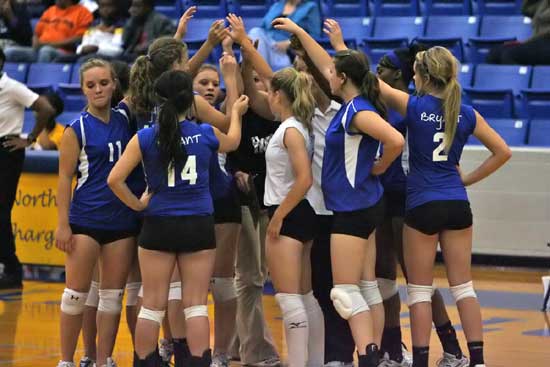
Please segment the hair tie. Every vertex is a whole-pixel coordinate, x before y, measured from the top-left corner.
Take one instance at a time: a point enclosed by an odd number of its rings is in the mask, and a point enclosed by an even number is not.
[[[145,56],[147,60],[151,62],[152,60],[152,59],[149,53],[148,52]]]

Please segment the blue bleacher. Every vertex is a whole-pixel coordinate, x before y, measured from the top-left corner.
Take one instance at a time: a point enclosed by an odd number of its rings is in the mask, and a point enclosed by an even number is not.
[[[424,36],[417,38],[418,42],[423,43],[429,46],[438,45],[448,48],[460,61],[464,61],[465,57],[465,50],[464,46],[469,38],[476,37],[478,34],[480,25],[479,18],[475,16],[430,16],[427,20],[426,28]]]
[[[425,0],[423,3],[423,14],[428,16],[435,15],[472,15],[472,9],[470,0]]]
[[[521,6],[522,0],[476,0],[473,5],[477,5],[475,10],[481,15],[493,14],[498,15],[509,15],[520,14],[521,10]]]
[[[185,10],[192,6],[197,6],[197,11],[194,16],[194,19],[199,18],[214,18],[218,19],[226,17],[227,12],[227,5],[225,0],[176,0],[176,9],[179,14],[183,14]]]
[[[179,13],[179,9],[176,8],[175,4],[171,4],[173,5],[155,5],[155,11],[164,15],[172,19],[178,19],[182,15]]]
[[[459,83],[460,83],[462,87],[470,87],[472,84],[473,77],[474,71],[474,65],[472,64],[462,64],[459,69],[458,74]]]
[[[230,12],[235,13],[245,18],[250,17],[259,17],[263,18],[266,13],[271,5],[272,1],[268,0],[227,0],[227,10]]]
[[[417,0],[371,0],[373,3],[373,7],[374,9],[373,14],[377,16],[416,16],[420,14],[419,1]]]
[[[366,17],[370,15],[369,4],[368,0],[327,0],[323,2],[326,7],[325,15],[329,17]]]
[[[82,92],[80,84],[60,83],[58,86],[58,91],[60,96],[63,100],[64,104],[64,111],[81,111],[85,107],[87,102],[85,97]]]
[[[22,131],[23,134],[27,134],[31,133],[34,126],[36,120],[35,118],[34,111],[30,110],[25,110],[24,113],[24,117]]]
[[[530,88],[521,90],[522,95],[523,105],[526,116],[533,119],[544,118],[550,118],[550,66],[534,66],[533,71]]]
[[[80,66],[82,66],[78,63],[74,63],[69,82],[69,83],[74,84],[79,84],[80,82]]]
[[[483,115],[488,117],[503,118],[511,118],[515,116],[515,96],[519,96],[521,90],[528,87],[531,73],[531,67],[526,66],[506,65],[495,65],[481,64],[476,67],[474,77],[473,86],[463,88],[473,106]]]
[[[57,117],[56,121],[60,123],[60,124],[67,125],[79,118],[80,114],[81,113],[76,111],[72,111],[70,112],[64,112]]]
[[[526,120],[512,119],[494,119],[488,118],[487,120],[489,125],[503,138],[508,145],[513,146],[524,146],[527,142],[527,136],[529,124]],[[468,144],[480,145],[481,143],[475,136],[471,135],[468,141]]]
[[[56,88],[59,83],[69,83],[73,64],[40,63],[30,64],[27,82],[28,87],[40,94],[42,94],[48,91]]]
[[[550,147],[550,120],[547,115],[546,120],[541,120],[539,119],[530,121],[530,126],[528,138],[528,144],[531,146],[543,146]]]
[[[26,83],[29,66],[28,64],[22,63],[13,63],[7,62],[4,66],[3,71],[6,72],[9,77],[18,81],[22,83]]]

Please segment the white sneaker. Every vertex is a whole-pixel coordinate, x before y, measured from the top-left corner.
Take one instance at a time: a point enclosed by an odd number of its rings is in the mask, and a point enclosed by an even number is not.
[[[413,363],[413,358],[412,353],[409,352],[406,348],[404,344],[402,342],[402,359],[403,357],[402,364],[403,366],[412,367]]]
[[[436,362],[436,366],[439,367],[465,367],[469,366],[469,362],[468,358],[463,355],[461,358],[458,358],[452,354],[444,352],[443,357]]]
[[[411,367],[412,363],[403,356],[403,358],[401,362],[394,361],[389,358],[389,354],[386,352],[380,360],[378,367]]]
[[[347,363],[339,361],[332,361],[325,364],[324,367],[354,367],[353,362]]]
[[[117,367],[116,363],[114,361],[111,357],[108,357],[106,361],[106,364],[101,367]]]
[[[220,353],[218,354],[217,354],[212,358],[211,367],[228,367],[229,365],[229,359],[226,353]]]
[[[169,362],[171,359],[173,355],[174,351],[173,343],[170,341],[166,339],[160,339],[159,348],[159,355],[160,355],[163,362]]]
[[[56,366],[59,367],[76,367],[74,363],[72,362],[63,361],[59,361],[58,365]]]
[[[95,361],[91,360],[89,357],[85,356],[83,357],[82,357],[79,363],[79,367],[95,367]]]

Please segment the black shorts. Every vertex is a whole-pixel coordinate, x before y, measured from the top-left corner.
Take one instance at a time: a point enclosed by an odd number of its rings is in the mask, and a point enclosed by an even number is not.
[[[138,241],[138,245],[144,249],[176,253],[195,252],[210,249],[215,249],[216,245],[213,216],[149,216],[144,218],[142,229]]]
[[[294,239],[304,243],[313,240],[315,235],[316,221],[316,215],[314,211],[307,200],[304,199],[284,218],[280,232],[280,234]],[[278,206],[269,206],[267,209],[269,218],[271,219]]]
[[[384,215],[384,200],[382,197],[374,206],[364,209],[348,212],[334,212],[334,219],[332,227],[332,234],[343,234],[368,239],[373,232],[383,219]]]
[[[214,216],[215,224],[232,223],[236,223],[240,224],[242,221],[242,217],[240,201],[239,197],[237,192],[233,193],[229,196],[224,198],[217,199],[213,201],[214,211]]]
[[[75,235],[79,234],[88,236],[92,238],[96,241],[101,245],[105,245],[119,240],[131,237],[135,237],[139,234],[139,229],[129,230],[111,230],[99,229],[88,227],[82,226],[75,224],[71,223],[70,226],[73,234]]]
[[[399,217],[403,218],[405,215],[406,193],[397,191],[385,191],[384,194],[385,210],[384,214],[385,218]]]
[[[444,230],[459,230],[469,228],[473,222],[473,218],[469,202],[464,200],[442,200],[438,201],[431,201],[414,208],[407,211],[405,217],[405,222],[408,226],[428,235],[433,235]]]

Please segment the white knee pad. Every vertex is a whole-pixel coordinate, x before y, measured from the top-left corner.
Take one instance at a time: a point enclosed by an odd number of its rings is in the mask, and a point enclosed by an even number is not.
[[[407,292],[408,296],[407,300],[409,307],[417,303],[426,302],[431,303],[431,299],[434,291],[433,285],[427,286],[408,283],[407,286]]]
[[[141,288],[141,282],[132,282],[126,284],[126,294],[127,292],[126,305],[127,307],[136,306],[138,299],[138,295],[139,291]]]
[[[379,290],[378,283],[376,280],[374,281],[361,280],[359,285],[361,293],[366,302],[369,307],[382,303],[383,301],[381,294]]]
[[[298,294],[276,293],[275,298],[280,307],[283,318],[286,319],[293,317],[297,315],[306,313],[305,306],[302,295]]]
[[[168,299],[169,301],[176,300],[182,300],[182,290],[181,281],[175,281],[177,282],[172,282],[171,281],[168,295]]]
[[[124,289],[99,289],[99,297],[100,299],[98,307],[98,311],[110,314],[120,314],[122,309],[122,300],[124,293]]]
[[[196,306],[191,306],[184,309],[185,319],[187,320],[191,318],[198,317],[208,317],[208,312],[207,305],[194,305]]]
[[[88,294],[84,292],[78,292],[68,288],[65,288],[62,296],[61,303],[61,311],[69,315],[79,315],[83,313]]]
[[[342,318],[346,320],[359,313],[369,310],[368,306],[360,291],[359,286],[352,284],[339,284],[334,286],[331,291],[330,296],[336,310]]]
[[[143,319],[149,320],[157,323],[161,326],[165,315],[165,311],[163,310],[161,311],[148,309],[142,306],[138,315],[138,318]]]
[[[92,281],[90,287],[87,298],[85,304],[87,306],[97,308],[99,303],[99,283],[95,281]]]
[[[219,303],[223,303],[237,298],[234,281],[234,277],[212,277],[210,287],[211,288],[212,296],[215,302]]]
[[[477,298],[477,296],[474,289],[472,280],[471,282],[470,280],[469,282],[454,286],[450,287],[450,291],[456,302],[466,298]]]
[[[394,280],[382,278],[377,278],[378,283],[378,287],[382,298],[385,301],[391,298],[395,295],[398,294],[398,286],[396,281]]]

